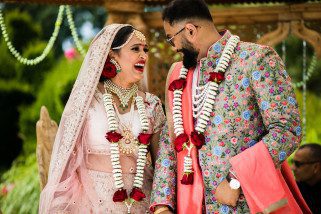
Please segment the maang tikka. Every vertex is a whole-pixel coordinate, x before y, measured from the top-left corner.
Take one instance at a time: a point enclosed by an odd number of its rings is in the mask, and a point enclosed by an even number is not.
[[[146,38],[144,34],[141,32],[135,29],[134,29],[132,33],[130,35],[125,43],[119,46],[112,48],[114,50],[118,50],[122,48],[131,40],[134,35],[141,41],[144,42],[146,42]]]

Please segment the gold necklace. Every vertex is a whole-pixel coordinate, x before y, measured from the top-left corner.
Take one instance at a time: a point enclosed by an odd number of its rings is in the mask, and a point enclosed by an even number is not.
[[[133,133],[131,129],[132,125],[132,121],[134,120],[134,101],[133,101],[131,106],[129,122],[130,123],[126,124],[125,123],[121,121],[120,115],[118,111],[115,106],[115,111],[117,115],[119,124],[120,126],[120,132],[121,132],[123,137],[119,142],[119,151],[123,153],[124,154],[132,154],[133,152],[137,152],[138,146],[138,142],[137,138],[133,135]]]
[[[133,84],[133,86],[127,89],[117,85],[110,80],[109,79],[105,81],[104,82],[104,86],[106,91],[112,93],[113,93],[117,96],[121,103],[119,107],[122,108],[123,112],[128,106],[128,104],[129,100],[137,94],[138,88],[137,84]]]

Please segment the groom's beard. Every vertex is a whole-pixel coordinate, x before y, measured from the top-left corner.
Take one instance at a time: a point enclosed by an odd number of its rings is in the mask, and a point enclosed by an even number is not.
[[[199,52],[194,48],[192,44],[187,41],[183,41],[183,48],[177,51],[183,53],[183,64],[185,68],[189,69],[195,67],[196,67],[197,63],[197,58],[199,54]]]

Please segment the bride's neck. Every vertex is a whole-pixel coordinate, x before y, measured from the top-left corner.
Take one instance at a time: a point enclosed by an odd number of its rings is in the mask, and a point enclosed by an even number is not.
[[[112,82],[117,85],[123,88],[128,89],[126,88],[131,88],[134,84],[135,83],[129,82],[120,77],[118,76],[120,75],[116,75],[115,77],[111,79]]]

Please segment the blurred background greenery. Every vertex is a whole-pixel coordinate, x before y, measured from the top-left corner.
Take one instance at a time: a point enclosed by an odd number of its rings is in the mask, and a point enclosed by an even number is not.
[[[6,46],[4,39],[0,37],[0,127],[1,144],[0,159],[0,209],[5,213],[37,213],[40,188],[35,154],[36,142],[35,126],[42,104],[47,107],[52,118],[58,122],[83,59],[79,54],[72,59],[67,59],[64,55],[64,46],[72,45],[70,31],[65,18],[58,37],[53,49],[45,60],[36,66],[26,66],[21,64],[11,55]],[[30,58],[40,55],[51,35],[57,15],[58,6],[30,5],[2,4],[8,33],[18,51],[22,53],[24,57]],[[307,125],[306,142],[321,142],[321,116],[319,112],[321,108],[321,83],[321,63],[319,59],[314,72],[307,85],[308,89],[307,96]],[[74,19],[84,45],[88,46],[90,39],[80,32],[89,22],[93,31],[103,28],[107,15],[105,9],[98,7],[73,7]],[[287,69],[294,82],[300,82],[302,78],[303,49],[301,40],[294,37],[288,37],[284,44],[286,48],[286,61]],[[157,58],[161,58],[167,47],[160,41],[154,39],[159,37],[159,31],[152,30],[152,52]],[[312,48],[307,46],[307,66],[310,65],[313,52]],[[302,93],[300,87],[296,91],[299,104],[302,110]],[[279,54],[283,54],[281,44],[275,48]],[[165,67],[169,67],[169,61]]]

